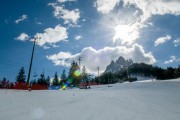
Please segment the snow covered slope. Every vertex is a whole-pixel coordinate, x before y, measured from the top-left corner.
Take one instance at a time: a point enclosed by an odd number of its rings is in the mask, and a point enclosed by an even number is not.
[[[156,81],[128,83],[109,85],[102,85],[91,87],[93,88],[89,90],[83,89],[71,89],[63,91],[34,91],[30,92],[26,91],[8,90],[0,90],[0,120],[180,120],[180,80],[175,80],[173,81]]]

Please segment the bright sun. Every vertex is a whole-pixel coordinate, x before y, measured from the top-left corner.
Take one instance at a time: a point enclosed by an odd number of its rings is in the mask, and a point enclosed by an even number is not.
[[[129,45],[135,42],[135,41],[139,36],[139,32],[135,29],[136,25],[135,27],[130,25],[117,25],[115,28],[114,26],[115,34],[113,38],[113,43],[115,43],[117,41],[121,41],[122,44],[127,44]]]
[[[118,25],[114,28],[115,30],[115,35],[113,39],[113,40],[120,39],[118,38],[122,39],[126,39],[129,35],[131,31],[130,30],[130,26],[128,25]]]

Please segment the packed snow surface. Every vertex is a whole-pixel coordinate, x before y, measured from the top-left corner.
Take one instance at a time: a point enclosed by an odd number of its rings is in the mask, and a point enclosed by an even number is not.
[[[89,90],[76,88],[76,89],[59,90],[53,91],[55,90],[31,91],[31,92],[19,90],[0,90],[0,120],[180,120],[180,80],[164,81],[152,81],[142,82],[126,83],[122,83],[110,85],[102,85],[91,87],[93,88]]]

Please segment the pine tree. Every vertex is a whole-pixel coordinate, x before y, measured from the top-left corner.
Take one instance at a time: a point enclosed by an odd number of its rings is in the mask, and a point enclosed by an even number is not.
[[[67,80],[66,73],[65,69],[64,69],[61,75],[61,80],[60,84],[62,85],[66,83]]]
[[[84,82],[88,82],[88,75],[86,69],[85,65],[84,67],[83,65],[82,72],[82,79]]]
[[[46,84],[49,85],[50,85],[50,79],[49,75],[46,79]]]
[[[74,66],[75,66],[76,63],[73,61],[71,64],[69,71],[69,77],[72,78],[73,78],[75,70],[76,70]]]
[[[80,82],[81,76],[81,72],[77,63],[78,62],[74,62],[74,60],[71,64],[69,72],[68,78],[72,80],[72,83],[71,84],[75,86],[77,86]]]
[[[16,81],[19,82],[25,82],[25,78],[26,79],[24,67],[22,67],[19,72],[16,78]]]
[[[42,73],[41,72],[40,77],[37,82],[39,84],[47,84],[46,81],[44,73]]]
[[[0,80],[0,88],[3,87],[1,88],[6,87],[6,84],[8,80],[4,77],[2,80],[1,82]]]
[[[31,80],[31,84],[37,84],[37,82],[35,78],[32,82]]]
[[[59,86],[60,84],[58,78],[57,72],[56,72],[53,79],[53,86]]]

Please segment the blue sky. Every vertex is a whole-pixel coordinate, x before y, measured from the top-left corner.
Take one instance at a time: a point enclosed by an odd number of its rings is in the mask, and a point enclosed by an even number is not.
[[[0,78],[7,77],[10,81],[14,81],[21,67],[24,66],[26,74],[27,76],[32,48],[32,42],[34,38],[38,37],[36,46],[34,60],[33,62],[32,75],[42,73],[44,71],[46,76],[53,77],[56,70],[60,76],[63,69],[67,70],[72,60],[78,61],[77,60],[80,55],[82,58],[82,65],[85,65],[89,73],[96,73],[98,65],[100,68],[100,72],[104,71],[105,67],[109,64],[111,60],[116,60],[120,55],[127,59],[131,59],[135,62],[143,62],[159,66],[165,68],[169,66],[177,67],[180,62],[180,6],[180,0],[98,0],[27,0],[1,0],[0,9],[1,7],[0,28]]]

